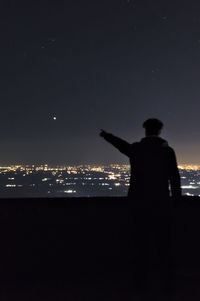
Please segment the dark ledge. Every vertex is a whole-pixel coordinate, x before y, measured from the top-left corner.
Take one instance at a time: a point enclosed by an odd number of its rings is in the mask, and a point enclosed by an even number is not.
[[[90,300],[88,291],[92,292],[91,300],[97,299],[94,294],[98,287],[102,287],[114,290],[117,295],[121,287],[127,286],[127,290],[131,290],[131,276],[132,270],[131,259],[133,255],[130,246],[131,234],[131,218],[130,201],[124,197],[98,197],[94,198],[63,198],[53,199],[49,198],[33,199],[0,199],[0,220],[1,224],[0,233],[1,244],[0,250],[1,300],[28,300],[31,295],[36,297],[30,300],[44,300],[44,295],[48,296],[48,300],[56,300],[62,296],[71,300],[80,300],[83,293],[84,287],[88,288],[86,299]],[[187,275],[194,278],[200,275],[200,246],[199,242],[200,222],[200,197],[182,197],[179,205],[174,209],[172,218],[174,233],[174,250],[176,275],[179,283],[179,290],[186,286],[180,281],[190,281]],[[37,295],[36,287],[41,287],[41,299]],[[99,300],[108,300],[102,296]],[[12,298],[11,290],[15,292]],[[77,295],[80,290],[80,296]]]

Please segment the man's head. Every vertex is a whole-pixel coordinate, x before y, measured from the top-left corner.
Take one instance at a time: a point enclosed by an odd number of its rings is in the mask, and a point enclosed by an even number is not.
[[[163,123],[159,120],[155,118],[150,118],[152,119],[147,119],[143,124],[143,128],[145,128],[145,132],[146,136],[154,135],[158,136],[160,134],[163,127]]]

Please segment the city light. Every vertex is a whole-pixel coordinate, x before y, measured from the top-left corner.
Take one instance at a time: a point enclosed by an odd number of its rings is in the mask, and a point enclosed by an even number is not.
[[[38,197],[61,197],[69,194],[75,197],[110,196],[126,196],[130,185],[130,165],[124,165],[115,164],[107,165],[86,165],[70,166],[66,165],[60,166],[49,166],[48,164],[36,165],[22,165],[0,166],[0,197],[18,197],[22,196],[31,197],[37,196]],[[193,196],[192,195],[200,196],[200,165],[189,165],[181,164],[179,168],[181,178],[182,190],[183,195]]]

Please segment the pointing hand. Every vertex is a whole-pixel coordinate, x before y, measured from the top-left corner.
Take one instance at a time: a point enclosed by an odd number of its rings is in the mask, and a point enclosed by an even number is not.
[[[101,131],[99,135],[102,137],[106,137],[104,136],[108,133],[102,129],[101,130]]]

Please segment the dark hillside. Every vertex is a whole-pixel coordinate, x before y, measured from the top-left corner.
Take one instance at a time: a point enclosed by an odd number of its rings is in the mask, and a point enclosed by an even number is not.
[[[132,228],[132,207],[127,198],[119,198],[82,198],[52,199],[0,199],[0,219],[1,225],[0,232],[1,246],[0,251],[1,300],[116,300],[125,299],[132,300],[134,293],[132,285],[132,262],[133,250],[131,246]],[[183,197],[180,205],[175,208],[172,215],[174,223],[174,247],[177,290],[177,294],[181,300],[190,300],[190,295],[200,296],[200,246],[199,242],[200,224],[200,199],[196,197]]]

